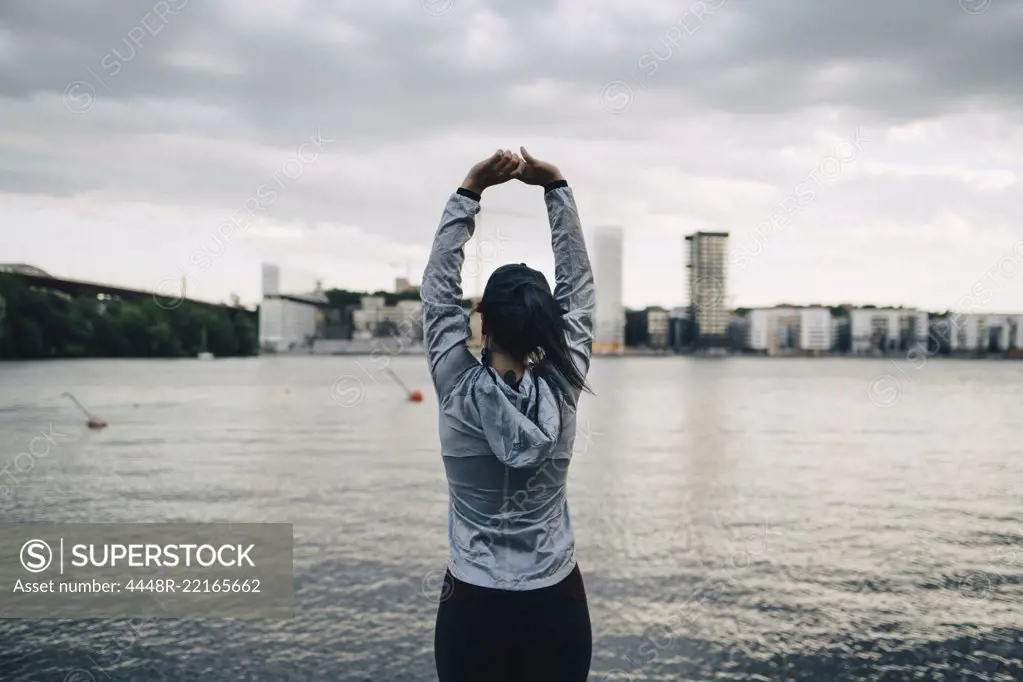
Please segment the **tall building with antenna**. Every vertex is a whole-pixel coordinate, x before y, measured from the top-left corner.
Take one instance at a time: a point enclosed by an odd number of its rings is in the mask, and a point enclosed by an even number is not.
[[[623,303],[623,269],[622,228],[618,226],[600,226],[594,230],[594,271],[596,295],[596,303],[593,352],[597,354],[621,354],[624,350],[625,317]]]

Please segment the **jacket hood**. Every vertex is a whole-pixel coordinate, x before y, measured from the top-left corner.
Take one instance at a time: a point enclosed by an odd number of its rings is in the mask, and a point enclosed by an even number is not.
[[[561,430],[561,414],[559,401],[547,381],[534,375],[532,371],[527,370],[517,388],[510,386],[491,369],[483,367],[473,387],[473,409],[478,412],[481,428],[492,451],[503,464],[515,468],[535,467],[550,457],[558,442]]]

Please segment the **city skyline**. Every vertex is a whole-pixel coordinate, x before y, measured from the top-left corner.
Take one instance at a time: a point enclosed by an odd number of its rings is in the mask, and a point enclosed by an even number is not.
[[[837,354],[870,355],[893,353],[939,353],[978,357],[1019,357],[1023,349],[1023,314],[957,313],[946,316],[909,308],[850,308],[843,311],[817,305],[801,306],[776,305],[733,312],[722,306],[722,295],[728,286],[721,269],[727,233],[695,233],[686,237],[688,268],[694,304],[687,307],[628,310],[621,305],[621,227],[601,225],[594,233],[596,305],[592,348],[595,355],[619,355],[634,352],[694,352],[735,353],[832,355]],[[421,344],[422,303],[416,298],[390,298],[381,294],[363,295],[355,302],[349,295],[344,305],[331,304],[319,288],[311,294],[281,292],[279,267],[263,264],[264,299],[259,311],[259,347],[272,352],[294,352],[320,354],[359,352],[387,337],[399,352],[409,352]],[[470,313],[470,347],[479,347],[481,323],[478,313]],[[413,293],[405,277],[395,279],[394,294]]]
[[[819,308],[912,309],[940,315],[947,312],[963,314],[1017,315],[1023,314],[1023,310],[986,307],[982,304],[990,298],[993,285],[981,280],[958,308],[929,308],[906,304],[889,304],[872,301],[836,300],[832,301],[816,300],[807,301],[787,300],[755,305],[725,305],[723,310],[771,310],[781,308]],[[250,309],[259,306],[267,292],[267,265],[276,270],[273,278],[274,288],[283,294],[302,297],[317,291],[340,290],[372,296],[406,292],[410,289],[418,291],[419,282],[409,280],[402,276],[395,277],[386,285],[377,288],[359,287],[349,288],[326,285],[322,278],[313,273],[282,269],[278,265],[263,263],[262,281],[263,291],[257,300],[248,302],[239,299],[239,304]],[[163,299],[162,307],[167,306],[166,300],[175,301],[183,298],[179,293],[184,292],[184,298],[214,304],[235,305],[233,293],[220,300],[197,299],[186,289],[190,278],[186,275],[175,282],[173,287],[161,287],[155,291],[140,289],[134,291],[155,294],[154,298]],[[83,280],[61,277],[59,273],[50,273],[31,264],[21,263],[0,263],[0,272],[32,273],[67,281],[117,288],[119,284],[107,281]],[[622,310],[639,311],[653,309],[668,311],[691,308],[691,298],[680,304],[665,304],[661,302],[647,302],[636,305],[622,304]],[[463,295],[465,299],[478,299],[483,287],[477,291],[468,281],[463,281]],[[550,281],[554,281],[552,273],[545,273]],[[282,285],[281,280],[288,280],[291,285]],[[173,288],[171,293],[160,289]],[[482,282],[486,278],[476,278]]]
[[[0,83],[2,262],[24,262],[60,276],[152,290],[187,278],[190,297],[258,303],[260,262],[313,273],[329,287],[384,291],[407,268],[418,281],[443,203],[472,164],[498,147],[526,147],[560,166],[575,192],[584,226],[624,224],[622,298],[626,307],[685,305],[685,276],[677,245],[685,234],[711,230],[731,233],[730,306],[825,302],[1012,312],[1023,306],[1023,235],[1014,218],[1023,212],[1018,160],[1023,154],[1023,73],[1012,67],[1023,29],[1019,3],[901,3],[873,12],[832,0],[803,6],[696,1],[686,4],[641,0],[640,7],[564,0],[555,7],[529,1],[496,7],[471,0],[446,4],[444,13],[397,0],[341,7],[326,2],[254,3],[172,1],[160,16],[105,1],[52,13],[30,2],[0,6],[0,60],[20,77]],[[483,276],[502,262],[527,262],[553,277],[545,208],[537,189],[512,183],[486,191],[483,207],[500,239],[482,267]],[[408,161],[429,157],[430,169]]]

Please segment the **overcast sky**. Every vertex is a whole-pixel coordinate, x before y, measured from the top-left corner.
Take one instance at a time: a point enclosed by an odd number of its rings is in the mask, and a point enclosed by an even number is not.
[[[631,307],[685,303],[683,234],[698,230],[731,232],[729,299],[735,305],[836,302],[915,305],[932,309],[1023,311],[1023,185],[1023,2],[1016,0],[797,1],[497,0],[166,0],[162,2],[3,0],[0,12],[0,262],[28,262],[56,275],[168,292],[185,275],[190,297],[225,301],[233,291],[253,304],[260,296],[260,262],[278,262],[290,287],[307,288],[317,276],[329,287],[388,290],[407,269],[418,283],[443,204],[472,163],[499,148],[523,146],[560,166],[574,188],[585,225],[620,224],[624,229],[624,300]],[[552,272],[544,205],[538,190],[511,183],[485,192],[483,230],[465,287],[469,295],[499,263],[521,260]]]

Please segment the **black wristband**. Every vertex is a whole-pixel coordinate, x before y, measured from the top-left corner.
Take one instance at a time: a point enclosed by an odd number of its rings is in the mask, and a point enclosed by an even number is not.
[[[463,187],[459,187],[456,193],[462,196],[464,196],[480,203],[482,196],[474,192]]]
[[[546,185],[544,185],[544,190],[545,194],[556,189],[563,188],[568,186],[567,180],[561,179],[562,180],[557,180]]]

